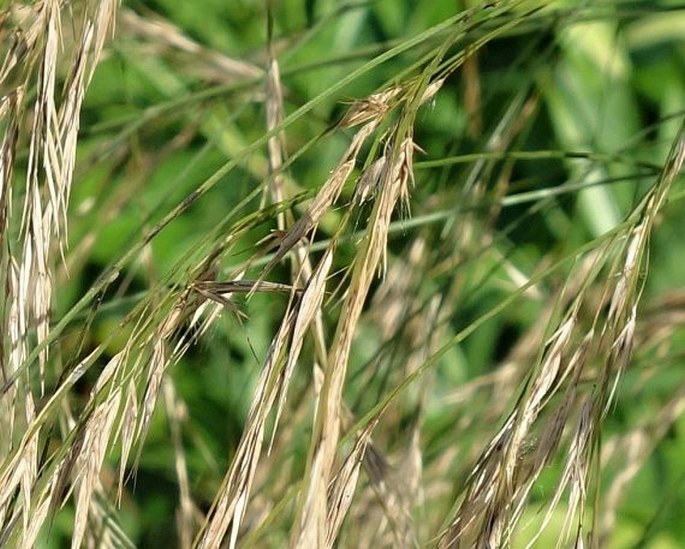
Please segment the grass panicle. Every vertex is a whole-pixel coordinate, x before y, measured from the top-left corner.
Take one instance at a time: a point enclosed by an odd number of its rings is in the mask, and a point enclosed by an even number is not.
[[[269,3],[265,6],[124,2],[9,2],[0,9],[0,263],[2,341],[0,362],[0,547],[141,547],[158,543],[181,547],[616,547],[676,543],[685,533],[667,511],[682,500],[683,337],[685,310],[680,267],[685,256],[680,236],[685,135],[682,55],[678,47],[685,9],[662,1],[602,4],[528,0],[465,2],[465,8],[427,2]]]

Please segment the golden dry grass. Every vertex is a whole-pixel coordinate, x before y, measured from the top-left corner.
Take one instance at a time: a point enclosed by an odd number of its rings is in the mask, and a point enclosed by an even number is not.
[[[542,546],[546,531],[556,531],[559,546],[609,546],[629,486],[685,409],[683,389],[673,388],[659,403],[656,418],[606,432],[628,371],[656,352],[668,357],[684,319],[682,291],[674,288],[643,300],[651,239],[662,223],[685,160],[685,124],[666,134],[670,147],[658,163],[626,159],[618,152],[545,151],[539,156],[567,162],[569,179],[561,185],[517,193],[515,173],[527,152],[518,151],[543,108],[546,87],[521,86],[505,98],[496,125],[484,120],[481,54],[491,44],[529,31],[556,32],[555,17],[592,17],[592,11],[528,1],[479,3],[384,49],[335,85],[292,110],[279,59],[292,45],[277,41],[269,10],[262,64],[234,58],[195,40],[173,22],[107,1],[70,4],[47,0],[28,5],[11,2],[2,10],[0,225],[3,288],[0,417],[0,546],[33,547],[49,538],[53,521],[68,515],[71,547],[126,547],[133,544],[119,510],[136,499],[135,476],[147,456],[146,442],[160,412],[167,422],[167,455],[177,491],[176,540],[180,547],[290,546],[294,547],[471,547]],[[106,57],[116,28],[143,55],[162,60],[218,86],[237,86],[240,105],[260,104],[265,118],[257,139],[241,143],[230,130],[235,124],[207,97],[196,98],[197,120],[146,159],[130,136],[146,124],[145,116],[77,156],[84,99],[99,61]],[[134,240],[57,316],[58,292],[80,273],[98,241],[98,225],[70,244],[69,228],[80,213],[72,204],[72,188],[91,165],[136,162],[150,171],[200,136],[206,134],[229,159],[178,201],[164,202],[140,226]],[[238,439],[227,456],[202,457],[214,472],[208,489],[193,478],[199,453],[188,442],[193,413],[177,377],[192,351],[217,339],[226,321],[250,334],[252,301],[270,299],[274,327],[263,357],[253,350],[259,369],[242,401],[248,404]],[[566,212],[554,202],[556,194],[582,192],[597,185],[596,173],[622,161],[630,181],[650,180],[635,190],[625,216],[599,235],[582,231],[525,268],[501,244],[516,226],[540,211]],[[432,172],[450,164],[450,157],[434,158],[422,147],[423,122],[457,74],[464,74],[464,134],[481,144],[456,183],[425,192]],[[239,169],[258,182],[191,245],[178,250],[169,269],[160,273],[153,248],[159,237]],[[535,309],[503,357],[492,356],[485,370],[458,374],[454,351],[514,305]],[[348,104],[338,121],[304,139],[293,130],[349,84],[393,59],[400,59],[391,80]],[[103,308],[116,305],[137,268],[145,272],[146,285],[111,334],[87,346],[88,335]],[[325,180],[303,182],[298,159],[329,141],[336,155]],[[91,198],[101,205],[103,226],[136,200],[136,184]],[[503,293],[464,325],[459,320],[483,286]],[[503,210],[527,199],[533,205],[506,226]],[[520,533],[535,506],[541,523],[521,541]],[[153,119],[183,100],[148,110]],[[69,329],[81,335],[77,345],[65,344]],[[436,429],[436,409],[450,424]]]

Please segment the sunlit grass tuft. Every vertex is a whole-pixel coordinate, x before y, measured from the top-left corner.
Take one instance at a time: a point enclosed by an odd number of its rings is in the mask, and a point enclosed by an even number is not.
[[[162,545],[185,547],[482,547],[573,546],[621,547],[683,539],[682,521],[665,511],[685,498],[681,489],[683,325],[682,166],[685,159],[685,74],[672,21],[685,22],[685,9],[666,2],[467,2],[462,10],[436,2],[271,3],[252,5],[86,2],[74,7],[53,0],[28,5],[12,2],[2,8],[0,211],[3,345],[0,349],[0,545],[11,547],[124,547]]]

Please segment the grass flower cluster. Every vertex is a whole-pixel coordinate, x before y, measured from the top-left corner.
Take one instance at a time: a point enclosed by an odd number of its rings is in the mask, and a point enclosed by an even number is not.
[[[235,2],[9,0],[0,7],[0,255],[2,344],[0,356],[0,547],[397,547],[678,547],[685,534],[682,521],[685,436],[685,311],[682,168],[685,158],[685,4],[667,0],[467,0],[452,2],[294,0]]]

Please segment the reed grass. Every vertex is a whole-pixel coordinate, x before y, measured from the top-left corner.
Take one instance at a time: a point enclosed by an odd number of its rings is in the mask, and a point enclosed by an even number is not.
[[[3,343],[0,349],[0,547],[371,547],[676,547],[685,532],[673,509],[682,504],[683,328],[682,166],[685,161],[685,89],[681,36],[685,7],[677,2],[486,1],[482,2],[273,2],[241,4],[43,0],[35,3],[7,2],[0,10],[1,87],[0,220]]]

